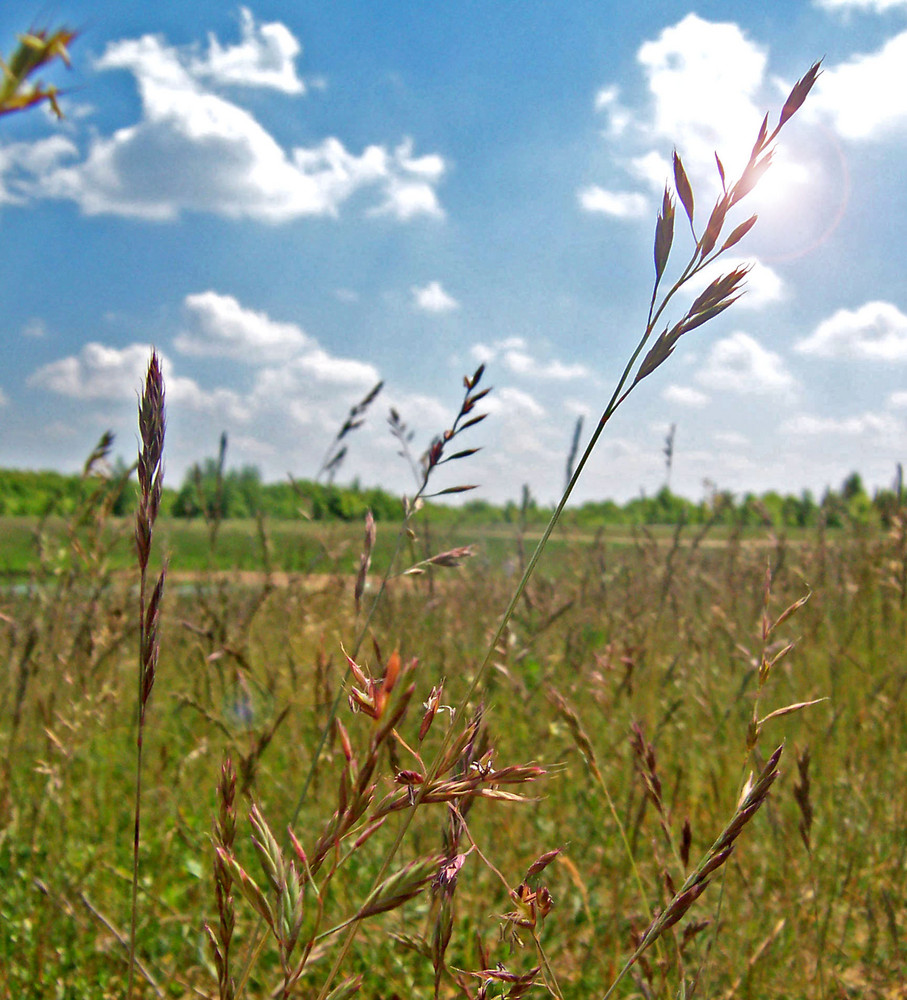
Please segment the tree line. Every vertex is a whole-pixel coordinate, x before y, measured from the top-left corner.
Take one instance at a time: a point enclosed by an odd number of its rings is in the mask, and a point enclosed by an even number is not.
[[[702,525],[710,523],[743,527],[806,528],[818,526],[887,525],[905,503],[900,476],[892,488],[876,490],[870,495],[856,471],[837,488],[828,487],[818,499],[807,489],[796,495],[774,491],[738,496],[729,491],[712,490],[704,499],[695,502],[672,492],[666,485],[652,496],[641,495],[621,504],[611,500],[592,501],[567,509],[564,524],[579,530],[606,525]],[[398,521],[402,515],[402,498],[379,488],[301,480],[265,483],[257,466],[226,469],[214,458],[190,467],[179,488],[164,488],[162,515],[178,518],[247,519],[262,516],[275,520],[360,521],[370,509],[376,521]],[[0,469],[0,516],[68,516],[102,487],[114,515],[127,516],[135,509],[135,489],[133,472],[120,463],[99,476],[96,472],[69,475],[52,471]],[[551,512],[524,488],[522,498],[502,504],[476,499],[457,506],[426,504],[433,524],[511,524],[530,528],[544,523]]]

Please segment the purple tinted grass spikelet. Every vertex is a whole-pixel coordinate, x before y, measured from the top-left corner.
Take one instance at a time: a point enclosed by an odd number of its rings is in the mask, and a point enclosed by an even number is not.
[[[729,185],[720,159],[716,156],[722,190],[699,237],[693,224],[694,200],[691,184],[678,154],[673,161],[676,193],[689,219],[695,246],[677,278],[666,291],[659,292],[673,246],[675,208],[670,191],[666,189],[656,225],[654,253],[655,278],[645,327],[552,514],[488,644],[485,655],[475,668],[457,709],[458,715],[473,697],[492,666],[497,649],[567,503],[607,424],[637,385],[667,360],[683,334],[705,324],[731,306],[741,294],[748,267],[737,267],[712,282],[678,321],[667,323],[666,311],[674,304],[677,293],[727,249],[741,240],[756,224],[753,217],[736,226],[721,243],[722,233],[731,209],[748,194],[771,164],[771,142],[805,99],[818,76],[820,64],[816,63],[795,87],[785,104],[778,126],[769,134],[767,117],[762,124],[747,165],[736,181]],[[644,933],[639,946],[604,995],[609,998],[631,968],[668,925],[678,922],[708,885],[708,875],[725,864],[739,833],[761,806],[776,775],[780,748],[747,792],[732,819],[706,856]],[[381,865],[376,883],[386,875],[407,831],[413,813],[421,804],[480,792],[461,779],[439,787],[439,776],[453,737],[444,739],[437,758],[420,771],[422,780],[382,803],[378,811],[408,810]],[[465,491],[469,486],[452,487],[434,494],[425,493],[430,473],[442,463],[474,453],[470,450],[445,456],[444,447],[456,434],[484,418],[468,416],[487,391],[474,391],[484,371],[481,365],[472,379],[466,379],[466,396],[454,426],[434,441],[423,459],[423,478],[414,503],[407,505],[407,524],[417,502],[425,497]],[[316,999],[325,1000],[356,935],[358,924],[354,921]],[[404,427],[394,413],[391,426],[399,440],[404,441]],[[508,795],[504,790],[489,789],[487,797]],[[367,691],[360,709],[371,707]],[[622,830],[616,811],[608,795],[609,805]],[[590,745],[588,758],[591,770],[594,763]],[[502,771],[493,774],[500,783]],[[787,712],[803,706],[790,706]]]
[[[351,407],[345,420],[337,434],[329,446],[320,465],[315,477],[316,481],[320,481],[324,476],[329,484],[333,483],[335,477],[347,454],[347,446],[343,442],[348,435],[359,428],[364,424],[366,412],[383,388],[385,382],[379,381],[362,400]]]
[[[236,812],[235,807],[236,775],[231,758],[227,754],[223,762],[217,789],[219,812],[214,824],[213,839],[215,850],[213,869],[218,921],[216,929],[206,922],[205,929],[214,957],[218,978],[219,1000],[234,1000],[235,986],[230,970],[230,952],[235,922],[233,887],[233,875],[220,852],[231,853],[234,847],[236,830]]]
[[[812,850],[811,839],[811,833],[813,817],[813,809],[811,799],[811,784],[809,772],[810,762],[810,752],[807,746],[797,758],[798,776],[798,782],[794,785],[793,794],[800,813],[798,828],[803,844],[808,852]]]
[[[135,531],[136,549],[140,575],[139,612],[139,646],[136,754],[136,786],[134,816],[132,903],[127,997],[131,997],[135,970],[139,852],[141,821],[141,787],[143,742],[145,715],[155,680],[159,655],[159,624],[166,569],[162,569],[148,598],[148,571],[154,525],[159,511],[163,484],[163,451],[165,432],[165,392],[160,360],[156,351],[152,352],[139,405],[139,428],[141,443],[137,465],[139,492]]]

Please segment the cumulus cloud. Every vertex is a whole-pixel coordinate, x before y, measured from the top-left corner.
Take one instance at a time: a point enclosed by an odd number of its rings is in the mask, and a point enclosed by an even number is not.
[[[513,374],[531,378],[541,378],[557,381],[566,381],[589,376],[591,372],[587,366],[581,363],[567,364],[558,360],[540,361],[529,353],[526,341],[520,337],[512,337],[490,344],[475,344],[471,349],[472,356],[482,363],[498,361]]]
[[[299,372],[315,378],[318,382],[330,386],[369,387],[375,384],[379,379],[378,371],[373,365],[353,359],[337,357],[317,346],[297,359],[294,363]]]
[[[475,344],[470,349],[471,356],[481,363],[487,363],[495,360],[501,352],[512,350],[523,350],[526,346],[526,341],[520,337],[511,337],[489,344]]]
[[[783,423],[782,428],[785,432],[806,437],[827,436],[843,436],[853,438],[898,436],[902,430],[902,425],[897,419],[888,414],[865,413],[861,415],[840,418],[834,417],[821,417],[805,414],[796,415]]]
[[[0,203],[23,204],[28,200],[33,189],[35,176],[54,171],[64,162],[78,156],[78,148],[71,140],[59,135],[31,142],[17,142],[0,145]]]
[[[147,346],[136,344],[120,349],[91,342],[84,346],[79,354],[48,363],[37,370],[27,380],[28,386],[44,388],[61,395],[83,400],[109,400],[133,397],[148,365],[149,351]]]
[[[444,313],[459,309],[459,303],[446,292],[439,281],[432,281],[424,287],[412,286],[413,303],[416,309],[432,313]]]
[[[373,215],[389,215],[401,221],[407,221],[420,214],[442,219],[445,214],[441,206],[435,189],[446,169],[444,159],[435,153],[417,157],[412,156],[413,143],[411,139],[407,139],[394,150],[391,169],[383,185],[384,194],[382,203],[369,211]]]
[[[483,407],[489,414],[504,415],[511,417],[527,416],[540,417],[545,415],[545,409],[529,394],[513,387],[503,387],[483,400]]]
[[[245,307],[233,296],[208,291],[187,296],[184,305],[189,321],[185,329],[176,336],[173,344],[179,352],[188,356],[226,358],[261,368],[251,402],[253,406],[266,402],[268,398],[280,399],[307,394],[314,382],[321,386],[359,388],[378,382],[378,372],[372,365],[352,359],[335,356],[326,351],[295,323],[276,321],[266,314]]]
[[[719,142],[732,149],[738,146],[747,154],[763,114],[755,99],[763,84],[767,60],[765,49],[750,40],[736,23],[728,22],[709,22],[691,13],[675,25],[664,29],[655,40],[644,43],[636,56],[646,74],[653,101],[653,117],[650,127],[654,135],[672,139],[684,152],[684,160],[713,161],[713,152]]]
[[[749,37],[737,23],[708,21],[692,12],[639,47],[636,58],[645,76],[648,99],[629,110],[620,105],[616,86],[605,86],[596,97],[596,108],[609,115],[609,128],[605,135],[614,153],[616,167],[658,198],[672,175],[670,152],[673,145],[679,150],[697,196],[697,212],[701,215],[721,191],[714,156],[718,149],[729,180],[734,180],[747,162],[768,102],[777,100],[774,81],[769,80],[767,49]],[[643,213],[643,194],[611,183],[606,188],[591,186],[577,194],[583,208],[634,218]],[[778,150],[770,176],[776,181],[783,176],[785,189],[815,180],[816,174],[795,165],[783,147]]]
[[[871,139],[907,126],[907,31],[888,39],[877,51],[858,55],[836,65],[826,65],[807,106],[807,114],[819,114],[831,120],[836,131],[846,139],[857,140]]]
[[[349,151],[337,137],[329,137],[314,146],[285,150],[249,111],[214,91],[216,84],[232,83],[275,88],[294,95],[303,92],[292,65],[299,45],[282,24],[259,25],[245,12],[240,45],[223,47],[211,37],[206,54],[173,46],[157,35],[110,43],[95,67],[100,71],[126,70],[136,78],[142,107],[141,119],[106,135],[91,135],[84,158],[69,140],[5,151],[0,162],[0,198],[47,197],[73,200],[88,214],[108,213],[160,221],[173,220],[186,210],[278,223],[311,215],[334,215],[355,192],[372,188],[378,195],[373,211],[405,221],[419,215],[444,216],[435,189],[446,167],[438,154],[414,157],[411,139],[390,150],[380,145],[369,145],[358,155]]]
[[[264,313],[245,308],[236,298],[210,291],[187,296],[184,303],[189,323],[174,339],[175,350],[186,356],[238,360],[255,369],[252,388],[244,394],[217,384],[217,376],[212,373],[208,380],[216,385],[211,391],[203,390],[193,379],[177,375],[169,356],[160,354],[169,401],[197,411],[218,412],[233,419],[249,420],[296,407],[296,413],[330,411],[323,423],[330,424],[335,410],[341,412],[351,397],[379,381],[379,371],[369,363],[333,355],[293,323],[276,321]],[[149,349],[144,343],[115,347],[91,341],[79,353],[46,364],[29,376],[28,385],[80,401],[133,400],[147,368]]]
[[[710,399],[706,394],[694,388],[672,384],[665,388],[662,393],[662,397],[665,401],[689,408],[699,409],[705,406]]]
[[[837,11],[866,10],[878,13],[902,7],[907,7],[907,0],[814,0],[815,5],[821,8]]]
[[[134,401],[144,379],[150,355],[150,348],[144,344],[133,344],[118,348],[95,342],[88,342],[78,354],[51,362],[37,369],[27,380],[28,387],[45,389],[62,396],[81,401],[101,401],[105,402]],[[244,415],[245,411],[236,394],[226,390],[204,391],[194,380],[175,375],[169,358],[159,352],[168,398],[172,402],[179,401],[196,409],[209,410],[218,408],[218,404],[228,403],[233,413]]]
[[[585,211],[604,214],[619,218],[641,218],[647,214],[649,206],[648,198],[638,192],[614,191],[606,190],[596,184],[582,189],[577,196],[581,206]]]
[[[907,360],[907,316],[892,303],[873,300],[854,310],[841,309],[820,323],[810,335],[796,343],[794,349],[801,354],[823,358],[899,362]]]
[[[745,394],[787,394],[793,391],[797,383],[793,376],[788,372],[781,356],[764,348],[753,338],[740,330],[714,343],[696,378],[700,384],[717,391],[723,390]]]
[[[312,342],[296,324],[273,321],[266,314],[243,307],[233,296],[208,291],[187,296],[183,305],[189,315],[189,326],[175,338],[174,345],[180,353],[197,356],[225,357],[255,365],[287,359],[299,353]]]
[[[193,58],[190,64],[192,73],[199,78],[207,78],[216,83],[271,88],[289,94],[302,94],[306,87],[296,72],[295,61],[301,50],[300,44],[286,26],[278,22],[258,25],[248,8],[240,8],[240,44],[223,46],[213,34],[209,34],[207,53],[202,57]]]
[[[165,353],[161,356],[167,395],[168,423],[167,457],[172,467],[184,468],[198,459],[214,433],[224,428],[230,437],[231,461],[259,464],[266,476],[280,477],[290,468],[313,474],[321,459],[325,443],[333,437],[353,405],[380,380],[377,370],[368,363],[334,356],[307,338],[301,351],[288,358],[268,340],[264,350],[272,359],[252,371],[251,384],[235,389],[215,365],[207,366],[204,384],[176,372],[174,363]],[[134,428],[136,398],[148,365],[149,347],[143,343],[118,347],[92,342],[75,354],[41,366],[26,381],[32,390],[45,390],[69,401],[70,423],[75,428],[93,427],[102,418],[104,428],[121,422]],[[251,337],[282,327],[265,316],[239,307],[231,320]],[[382,478],[381,462],[366,456],[365,465],[374,482]],[[376,455],[385,436],[383,430],[374,436]],[[238,340],[228,337],[228,357],[236,349]]]

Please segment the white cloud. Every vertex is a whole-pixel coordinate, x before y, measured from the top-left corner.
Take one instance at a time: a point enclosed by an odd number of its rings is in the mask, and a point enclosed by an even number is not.
[[[582,363],[567,364],[557,360],[541,361],[532,356],[528,351],[525,339],[521,337],[509,337],[491,344],[476,344],[471,347],[470,354],[479,362],[487,364],[498,360],[513,374],[533,378],[542,378],[558,381],[566,381],[574,379],[588,377],[591,373],[588,367]]]
[[[303,331],[294,324],[274,321],[265,314],[245,308],[232,296],[209,291],[187,296],[183,305],[190,316],[190,326],[175,338],[174,345],[180,353],[197,356],[226,357],[252,365],[259,365],[286,359],[298,354],[312,343]]]
[[[234,367],[205,363],[203,382],[175,373],[175,363],[161,353],[166,392],[167,418],[166,462],[169,468],[182,471],[216,445],[217,434],[223,429],[229,434],[231,464],[255,463],[268,479],[283,477],[289,469],[300,475],[315,475],[326,447],[351,409],[381,379],[376,368],[366,362],[333,356],[291,324],[281,324],[226,297],[207,293],[187,298],[193,333],[208,356],[245,356],[244,349],[258,356],[258,363],[239,386],[230,380],[238,373]],[[29,387],[58,395],[53,407],[67,412],[67,426],[83,434],[112,425],[125,442],[134,434],[136,399],[149,363],[150,347],[140,343],[121,347],[92,342],[73,355],[42,366],[26,380]],[[368,414],[365,426],[349,442],[356,472],[367,482],[388,482],[387,467],[395,448],[376,409]],[[432,432],[447,425],[451,415],[434,400],[397,399],[403,413],[430,414]],[[225,347],[217,341],[217,322],[226,326]],[[400,489],[409,487],[401,473]]]
[[[619,87],[612,85],[601,89],[596,95],[595,103],[596,110],[603,110],[612,107],[617,103],[619,96]]]
[[[193,356],[228,358],[264,368],[257,378],[254,398],[263,404],[269,395],[277,399],[307,393],[306,386],[314,381],[320,385],[358,388],[375,384],[379,378],[377,370],[371,364],[330,354],[295,323],[276,321],[266,314],[244,307],[235,297],[209,291],[187,296],[184,303],[189,316],[189,326],[175,338],[174,345],[180,353]]]
[[[193,58],[190,71],[197,77],[210,79],[215,83],[272,88],[288,94],[302,94],[306,87],[296,73],[295,59],[301,52],[301,46],[286,26],[278,22],[258,25],[248,8],[240,8],[241,41],[238,45],[222,46],[213,34],[209,34],[207,54],[202,58]]]
[[[136,78],[142,105],[142,119],[107,135],[92,135],[85,158],[65,166],[62,160],[74,157],[75,149],[67,139],[43,150],[44,162],[39,162],[39,144],[33,144],[30,162],[22,150],[4,153],[0,163],[0,180],[11,172],[17,184],[0,188],[0,198],[39,196],[74,200],[88,214],[110,213],[155,220],[173,220],[186,210],[278,223],[309,215],[336,215],[343,203],[359,190],[373,188],[379,197],[376,211],[405,221],[419,215],[444,216],[435,191],[446,165],[437,154],[414,158],[410,139],[391,151],[380,145],[367,146],[359,156],[348,151],[340,140],[330,136],[314,147],[285,150],[246,109],[212,91],[211,82],[231,81],[293,89],[287,74],[288,38],[269,25],[258,27],[246,21],[241,45],[221,49],[212,38],[204,60],[153,35],[111,43],[95,66],[102,71],[127,70]],[[282,53],[277,80],[267,75],[276,55]],[[32,175],[28,183],[20,175],[25,171]]]
[[[33,317],[26,322],[22,329],[22,336],[33,339],[42,339],[46,337],[47,331],[46,326],[43,320],[37,317]]]
[[[481,405],[488,413],[498,415],[506,415],[512,417],[524,416],[541,417],[545,415],[545,410],[530,394],[512,387],[503,387],[484,399]]]
[[[618,136],[624,133],[632,121],[632,113],[619,102],[619,88],[613,85],[602,89],[597,94],[595,100],[595,110],[607,113],[608,121],[608,133],[613,136]]]
[[[751,144],[762,115],[754,100],[763,83],[767,55],[762,47],[749,40],[739,26],[732,22],[719,23],[706,21],[691,13],[677,24],[663,30],[657,39],[641,46],[637,58],[646,73],[654,104],[653,130],[655,134],[673,139],[687,156],[703,160],[710,159],[717,142],[734,146],[736,141]]]
[[[177,350],[186,355],[239,360],[257,369],[251,389],[244,394],[217,383],[217,375],[208,373],[209,388],[203,389],[191,378],[176,375],[168,356],[160,353],[168,401],[190,411],[218,414],[227,421],[262,421],[262,433],[273,431],[279,414],[289,412],[300,422],[332,427],[340,413],[380,380],[378,370],[371,364],[330,354],[296,325],[273,320],[266,314],[243,307],[234,297],[209,291],[187,296],[184,303],[191,323],[174,340]],[[30,376],[26,384],[78,400],[133,400],[147,370],[150,348],[142,343],[119,348],[93,342],[85,345],[79,353],[44,365]]]
[[[644,183],[655,193],[660,196],[673,173],[669,159],[658,151],[651,150],[644,154],[631,158],[628,163],[628,168],[633,175]]]
[[[62,396],[81,401],[134,401],[146,375],[151,350],[147,344],[132,344],[120,349],[95,342],[88,342],[79,353],[44,365],[27,378],[26,384],[30,387],[43,388]],[[185,401],[200,408],[209,407],[215,397],[204,391],[191,379],[175,376],[168,357],[158,352],[165,381],[168,399]]]
[[[314,376],[321,384],[364,388],[373,386],[379,379],[378,371],[371,364],[353,359],[335,357],[319,347],[309,351],[295,362],[299,372]]]
[[[806,414],[798,415],[784,422],[782,429],[786,432],[807,437],[826,436],[865,437],[881,437],[898,436],[902,431],[902,424],[889,414],[864,413],[856,416],[840,418],[828,417],[818,417]]]
[[[897,391],[890,394],[888,401],[888,405],[894,408],[901,409],[907,408],[907,391]]]
[[[401,221],[408,221],[419,214],[442,219],[445,214],[437,197],[435,187],[447,169],[443,158],[434,153],[415,158],[412,154],[413,140],[407,139],[394,150],[392,175],[388,177],[384,187],[384,201],[370,212],[374,215],[390,215]]]
[[[814,0],[815,5],[823,9],[844,11],[857,10],[870,10],[878,13],[902,7],[907,7],[907,0]]]
[[[78,356],[71,356],[42,366],[27,379],[28,386],[44,388],[61,395],[83,400],[110,400],[134,397],[147,368],[150,354],[147,345],[134,344],[122,349],[112,348],[93,341],[85,345]]]
[[[398,166],[410,176],[423,178],[427,181],[434,182],[438,181],[444,173],[446,168],[443,158],[436,154],[429,154],[418,157],[413,157],[413,141],[407,137],[394,151],[394,159]]]
[[[0,407],[4,407],[8,405],[8,397],[4,391],[0,387]]]
[[[703,407],[709,402],[709,396],[694,388],[672,384],[665,388],[661,395],[665,401],[685,407],[698,409]]]
[[[504,352],[502,358],[504,365],[514,374],[531,377],[551,379],[561,381],[589,376],[589,369],[581,363],[571,364],[565,364],[557,360],[546,362],[541,362],[522,350],[512,349]]]
[[[809,336],[797,342],[794,348],[799,353],[823,358],[898,362],[907,360],[907,316],[891,303],[873,300],[854,310],[840,309],[827,319],[822,321]]]
[[[717,391],[723,390],[745,394],[786,394],[792,392],[796,385],[796,381],[786,368],[782,359],[779,355],[764,348],[752,337],[740,330],[714,343],[696,378],[702,385]]]
[[[714,280],[738,267],[751,265],[743,286],[745,291],[735,304],[735,309],[743,308],[756,310],[782,300],[785,295],[785,286],[780,276],[770,267],[763,263],[742,257],[723,256],[703,269],[684,289],[684,293],[691,301]]]
[[[520,350],[525,349],[527,345],[525,339],[521,337],[510,337],[496,342],[490,345],[482,344],[475,344],[470,349],[471,355],[477,360],[484,363],[495,359],[501,351],[511,350]]]
[[[605,134],[613,149],[616,165],[658,197],[672,176],[670,152],[673,145],[679,151],[696,195],[699,226],[721,189],[714,156],[717,149],[724,165],[728,182],[733,182],[747,162],[766,108],[778,100],[767,74],[767,50],[748,36],[735,22],[710,22],[692,13],[640,46],[636,57],[647,79],[648,101],[628,110],[617,104],[617,87],[608,86],[599,91],[595,106],[609,115],[614,107],[619,126]],[[769,187],[815,184],[816,175],[794,165],[782,146],[778,152],[768,179],[758,187],[764,198]],[[643,213],[642,201],[629,202],[634,191],[622,191],[615,207],[632,204],[635,213]],[[580,200],[595,203],[595,187],[579,192]],[[609,211],[609,198],[599,195],[602,211]]]
[[[866,140],[907,126],[907,32],[902,32],[886,41],[881,48],[871,53],[859,55],[837,65],[826,65],[806,106],[810,115],[821,114],[831,120],[836,131],[845,138],[853,140]]]
[[[608,191],[597,185],[592,185],[581,190],[578,195],[580,205],[585,211],[604,214],[619,218],[641,218],[647,213],[649,206],[648,199],[643,195],[637,192],[615,191]]]
[[[56,169],[66,160],[78,156],[78,149],[72,141],[60,135],[56,135],[32,143],[18,142],[0,145],[0,203],[21,204],[27,201],[34,184],[34,177]]]
[[[418,309],[433,313],[444,313],[459,309],[459,303],[446,292],[439,281],[432,281],[424,287],[413,286],[411,290],[413,295],[414,306]]]
[[[712,434],[713,440],[719,445],[736,449],[747,447],[750,443],[749,438],[739,432],[729,431],[720,431]]]

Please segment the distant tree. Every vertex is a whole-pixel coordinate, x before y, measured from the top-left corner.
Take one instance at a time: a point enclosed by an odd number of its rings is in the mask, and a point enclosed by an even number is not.
[[[859,473],[854,471],[844,481],[841,488],[841,497],[845,502],[849,502],[860,496],[866,495],[862,479]]]

